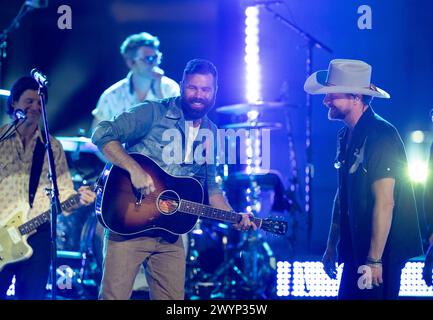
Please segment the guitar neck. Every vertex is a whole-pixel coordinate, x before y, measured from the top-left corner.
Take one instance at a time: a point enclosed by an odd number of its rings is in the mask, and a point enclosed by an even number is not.
[[[198,203],[185,200],[180,201],[179,211],[189,214],[221,221],[232,223],[237,223],[241,221],[242,215],[238,213],[219,209],[206,205]],[[262,219],[253,217],[251,220],[259,229],[262,224]]]
[[[50,218],[51,214],[50,210],[47,210],[34,218],[23,224],[18,228],[22,236],[29,233],[35,230],[40,226],[45,223],[50,221]],[[60,204],[62,211],[67,210],[71,208],[76,206],[79,202],[80,198],[80,194],[75,194]]]

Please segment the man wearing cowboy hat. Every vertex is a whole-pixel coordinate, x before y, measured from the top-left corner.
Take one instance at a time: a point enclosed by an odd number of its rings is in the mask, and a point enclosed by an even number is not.
[[[331,61],[328,70],[319,71],[308,77],[303,88],[310,94],[326,94],[323,103],[328,109],[328,119],[341,121],[346,125],[338,132],[338,145],[335,166],[338,171],[339,184],[334,203],[332,221],[326,250],[322,260],[325,270],[330,277],[335,277],[337,257],[339,263],[345,263],[339,290],[339,299],[398,299],[401,270],[408,259],[423,254],[413,189],[407,176],[407,159],[403,143],[395,127],[375,113],[370,105],[373,97],[390,99],[390,94],[371,84],[371,66],[360,60],[335,59]]]

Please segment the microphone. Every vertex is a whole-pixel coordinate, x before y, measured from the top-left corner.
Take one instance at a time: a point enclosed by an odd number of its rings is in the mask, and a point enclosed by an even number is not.
[[[241,2],[241,6],[245,7],[254,6],[259,6],[277,4],[281,4],[285,2],[281,0],[242,0]]]
[[[37,68],[35,68],[31,70],[31,76],[37,81],[39,85],[44,86],[46,86],[45,87],[49,85],[49,83],[46,76],[41,73]]]
[[[35,9],[44,8],[48,7],[48,0],[27,0],[24,4],[30,7]]]
[[[25,112],[21,109],[17,109],[14,111],[14,115],[17,120],[25,120],[27,117]]]

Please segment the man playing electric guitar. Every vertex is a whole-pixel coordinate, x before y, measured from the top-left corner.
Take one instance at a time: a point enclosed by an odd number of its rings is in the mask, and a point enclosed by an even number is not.
[[[49,198],[45,193],[45,188],[49,188],[51,184],[48,178],[48,163],[43,142],[44,138],[37,126],[41,116],[41,107],[38,94],[38,84],[32,77],[22,77],[13,84],[7,104],[7,112],[15,121],[13,126],[7,125],[0,128],[0,135],[2,139],[0,143],[0,299],[5,299],[7,290],[14,274],[16,278],[15,287],[15,299],[43,299],[49,271],[50,259],[50,240],[49,223],[44,223],[38,228],[31,231],[27,246],[26,240],[28,235],[17,228],[19,224],[37,218],[43,212],[49,210],[50,202]],[[66,207],[71,211],[81,205],[89,205],[95,200],[95,193],[85,186],[78,189],[79,197],[76,195],[67,165],[65,154],[59,141],[53,138],[51,140],[56,168],[59,197],[62,202],[74,195],[76,200]],[[21,112],[25,115],[24,119],[18,120],[17,116]],[[11,263],[10,258],[18,257],[19,262]],[[21,248],[14,252],[15,247]],[[22,251],[28,249],[27,253]]]
[[[216,134],[216,127],[206,116],[214,105],[217,88],[217,70],[210,61],[196,59],[188,62],[185,68],[181,85],[181,96],[157,101],[140,104],[121,114],[112,121],[104,121],[99,124],[92,136],[93,141],[112,164],[125,170],[129,173],[132,185],[145,197],[151,197],[155,189],[154,181],[128,153],[135,152],[143,154],[149,157],[168,173],[175,176],[193,176],[199,180],[207,193],[207,201],[212,207],[232,211],[222,191],[215,182],[216,171],[214,162],[199,164],[192,159],[197,146],[194,142],[200,129],[208,129]],[[142,263],[146,264],[146,275],[149,286],[151,299],[184,299],[185,263],[185,251],[180,237],[161,230],[151,230],[137,235],[129,236],[121,235],[110,231],[106,240],[106,254],[104,258],[104,270],[100,295],[101,299],[117,299],[125,300],[130,298],[135,277]],[[166,162],[165,153],[168,142],[164,136],[176,129],[182,139],[179,145],[182,152],[181,161],[172,163]],[[234,227],[247,231],[251,226],[256,230],[256,225],[251,222],[246,214]],[[122,143],[126,143],[126,150],[122,147]]]

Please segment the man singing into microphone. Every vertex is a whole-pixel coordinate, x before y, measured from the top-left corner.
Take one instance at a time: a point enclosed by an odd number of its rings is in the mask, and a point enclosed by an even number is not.
[[[164,75],[164,71],[159,67],[162,58],[162,54],[159,50],[160,42],[157,37],[145,32],[128,36],[120,47],[120,51],[129,70],[127,77],[110,86],[101,96],[96,107],[92,112],[94,119],[92,125],[93,130],[99,122],[105,120],[109,120],[133,106],[146,100],[156,101],[155,100],[178,96],[180,92],[179,85],[173,80]]]
[[[0,228],[20,208],[30,208],[22,220],[27,221],[50,209],[50,199],[45,193],[45,189],[51,187],[51,183],[48,178],[48,161],[45,154],[44,137],[38,126],[41,115],[41,107],[38,94],[38,83],[31,77],[22,77],[13,84],[7,103],[7,113],[16,121],[14,130],[9,132],[0,143]],[[28,260],[8,265],[0,272],[0,299],[5,299],[14,274],[16,279],[15,286],[15,299],[43,299],[49,272],[50,258],[50,223],[45,223],[37,229],[36,234],[30,236],[28,242],[33,250],[33,254]],[[65,154],[59,141],[51,136],[51,141],[56,169],[59,192],[59,198],[61,202],[76,194],[67,165]],[[71,211],[82,205],[89,205],[95,200],[95,193],[86,187],[80,187],[78,191],[80,195],[80,202],[77,206],[70,208]],[[0,136],[4,135],[10,125],[0,126]],[[6,245],[2,244],[0,238],[0,249],[7,250]]]

